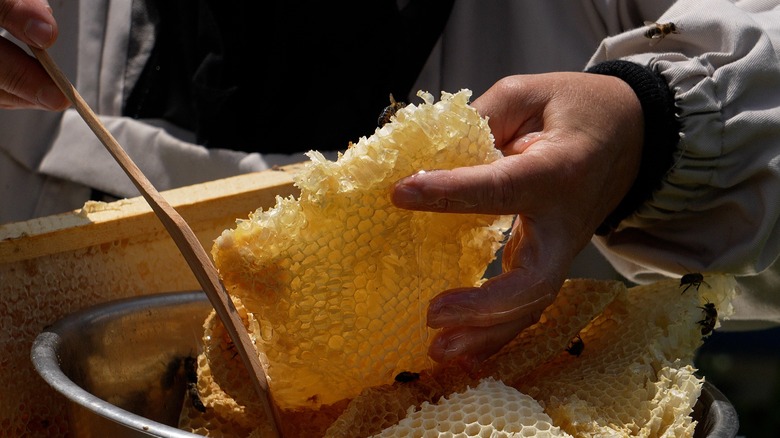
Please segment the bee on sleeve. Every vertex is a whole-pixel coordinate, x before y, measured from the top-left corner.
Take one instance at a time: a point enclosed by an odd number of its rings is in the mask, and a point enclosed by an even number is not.
[[[391,93],[389,96],[390,101],[390,105],[386,106],[383,110],[378,119],[377,123],[380,128],[390,121],[391,117],[396,114],[397,111],[406,106],[405,102],[396,101]]]
[[[647,26],[651,26],[646,31],[644,35],[647,38],[651,40],[649,45],[655,45],[667,36],[671,34],[679,34],[680,32],[678,27],[673,22],[663,23],[659,23],[650,21],[646,21],[643,23]]]

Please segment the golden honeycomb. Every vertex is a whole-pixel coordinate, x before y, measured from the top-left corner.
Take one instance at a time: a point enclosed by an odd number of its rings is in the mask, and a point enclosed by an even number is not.
[[[465,391],[441,398],[435,405],[425,401],[419,409],[410,411],[406,417],[395,425],[385,429],[373,437],[382,438],[459,436],[464,438],[493,436],[571,437],[558,427],[553,425],[552,420],[536,400],[493,378],[486,378],[473,388],[469,387]]]
[[[487,123],[468,103],[470,91],[446,94],[436,103],[429,94],[420,94],[425,102],[404,107],[370,137],[363,137],[332,163],[316,152],[309,153],[311,160],[295,181],[301,192],[299,198],[278,198],[276,206],[266,211],[260,209],[217,238],[211,254],[229,293],[238,298],[257,321],[256,341],[274,399],[282,409],[315,407],[355,396],[362,388],[391,382],[397,373],[424,369],[432,365],[426,354],[431,333],[425,323],[426,303],[438,292],[451,288],[477,285],[496,253],[511,222],[510,216],[429,213],[403,210],[391,205],[390,194],[395,182],[424,168],[446,169],[488,163],[500,157]]]
[[[430,334],[423,321],[427,304],[434,294],[457,286],[478,284],[509,223],[509,217],[436,214],[396,210],[388,201],[393,182],[424,167],[447,168],[498,159],[487,125],[468,104],[468,90],[453,95],[444,93],[439,103],[423,93],[424,104],[401,108],[392,121],[330,163],[317,153],[295,183],[301,188],[300,198],[278,198],[276,208],[255,212],[219,237],[212,252],[224,281],[252,337],[268,376],[271,393],[281,410],[279,427],[285,437],[437,436],[441,434],[515,436],[691,436],[696,423],[690,417],[704,380],[693,369],[693,355],[704,339],[705,306],[713,305],[723,319],[733,312],[730,301],[736,291],[733,277],[709,273],[702,285],[686,289],[677,278],[629,288],[620,281],[568,279],[538,322],[524,331],[476,370],[466,371],[453,364],[436,365],[425,356]],[[198,392],[206,412],[200,412],[185,400],[179,427],[208,436],[267,436],[269,427],[242,363],[213,312],[204,325],[204,349],[198,359]],[[396,381],[394,377],[405,370],[418,373],[408,381]]]
[[[703,343],[702,322],[707,318],[703,306],[711,304],[717,308],[719,318],[726,318],[734,312],[730,302],[736,292],[733,276],[711,274],[699,289],[682,293],[678,280],[671,279],[629,288],[619,282],[578,279],[567,280],[555,300],[544,312],[539,322],[520,333],[516,339],[487,361],[480,370],[467,372],[455,366],[435,366],[421,372],[418,379],[405,383],[398,382],[366,388],[357,397],[324,408],[284,411],[282,428],[285,437],[366,437],[385,433],[425,406],[426,411],[435,405],[457,393],[464,393],[491,379],[513,388],[543,407],[552,427],[573,436],[661,436],[690,437],[696,425],[691,416],[704,379],[696,374],[692,364],[695,351]],[[199,419],[201,433],[208,436],[242,436],[244,429],[232,429],[225,421],[212,423]],[[578,335],[584,345],[578,356],[566,350],[570,339]],[[267,420],[260,416],[253,418],[258,436],[267,429]],[[517,421],[525,427],[522,433],[527,434],[534,419],[520,416]],[[510,427],[505,416],[486,427]],[[428,436],[441,432],[440,424],[430,431],[412,436]],[[448,423],[453,431],[466,428],[451,419]],[[540,423],[538,434],[547,434],[553,431]],[[480,390],[485,393],[498,387],[488,384]],[[506,389],[501,388],[495,396],[504,398]],[[242,363],[233,361],[232,366],[240,368]],[[433,427],[432,421],[419,423]],[[312,424],[305,431],[301,424]]]
[[[698,290],[691,288],[683,294],[678,280],[670,279],[632,288],[620,295],[579,332],[585,347],[579,357],[562,352],[545,364],[522,376],[507,383],[540,401],[558,426],[575,436],[597,436],[607,434],[617,436],[692,436],[695,425],[690,415],[700,393],[703,379],[694,374],[693,362],[695,351],[702,343],[702,325],[707,316],[703,308],[708,303],[714,305],[721,319],[733,314],[731,300],[736,292],[735,279],[730,276],[711,274]],[[714,326],[721,324],[716,319]]]
[[[426,401],[433,402],[439,397],[477,385],[482,377],[492,377],[504,381],[514,381],[546,362],[565,349],[567,344],[572,337],[620,294],[626,291],[625,285],[617,281],[599,281],[587,279],[566,280],[552,304],[543,313],[538,323],[526,329],[498,353],[487,360],[478,373],[466,373],[456,365],[439,366],[422,373],[419,380],[410,384],[368,388],[350,402],[346,409],[327,431],[326,436],[334,437],[349,436],[370,436],[395,423],[395,419],[404,417],[409,406],[417,406]],[[398,399],[406,402],[399,406]]]

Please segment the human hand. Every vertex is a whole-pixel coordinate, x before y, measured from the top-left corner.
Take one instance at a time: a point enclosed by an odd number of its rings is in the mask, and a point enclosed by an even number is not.
[[[428,307],[428,326],[442,329],[429,346],[429,355],[438,362],[459,359],[473,365],[489,357],[524,329],[538,321],[542,312],[553,300],[564,281],[573,259],[587,244],[597,228],[627,193],[638,173],[643,143],[644,123],[640,102],[628,84],[615,77],[584,73],[552,73],[540,75],[523,75],[504,78],[471,104],[483,115],[487,116],[498,148],[505,156],[490,164],[447,170],[433,170],[407,177],[396,184],[392,197],[395,206],[414,210],[517,215],[510,238],[505,246],[502,263],[504,272],[481,286],[448,290],[433,298]]]
[[[28,55],[23,49],[7,39],[0,37],[0,108],[11,109],[34,108],[52,110],[61,110],[69,107],[69,102],[36,59]],[[57,38],[58,31],[56,22],[46,0],[0,0],[0,26],[22,42],[32,46],[45,49],[51,46]]]

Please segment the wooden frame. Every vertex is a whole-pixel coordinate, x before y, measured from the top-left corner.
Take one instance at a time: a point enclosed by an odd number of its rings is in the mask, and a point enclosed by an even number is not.
[[[66,315],[88,306],[117,299],[162,292],[200,289],[198,283],[173,242],[144,199],[140,197],[109,203],[86,203],[82,210],[0,226],[0,360],[0,426],[13,437],[31,433],[64,434],[68,427],[63,398],[52,390],[36,373],[29,358],[32,342],[45,327]],[[258,207],[266,209],[275,205],[277,196],[297,196],[298,190],[293,184],[293,175],[302,167],[302,163],[273,170],[243,175],[163,192],[163,196],[184,218],[209,253],[214,239],[224,230],[235,226],[236,219],[245,218]]]

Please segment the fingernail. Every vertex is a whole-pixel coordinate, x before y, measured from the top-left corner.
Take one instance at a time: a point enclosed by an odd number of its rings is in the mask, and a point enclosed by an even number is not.
[[[66,105],[67,99],[61,91],[53,85],[41,87],[36,96],[38,103],[45,107],[52,109],[59,109]]]
[[[437,305],[436,303],[432,303],[429,307],[427,321],[429,327],[436,328],[447,326],[458,325],[462,320],[463,308],[458,306],[444,305]]]
[[[445,361],[450,360],[461,355],[465,347],[462,341],[462,336],[456,335],[450,338],[444,337],[438,337],[431,346],[431,349],[436,349],[439,361]]]
[[[393,200],[396,205],[402,206],[406,206],[419,205],[421,199],[421,192],[416,188],[408,185],[402,184],[395,188],[393,195]]]
[[[45,48],[49,46],[53,36],[54,30],[52,25],[36,19],[28,21],[24,30],[25,35],[33,42],[33,44],[39,48]]]
[[[457,358],[459,367],[464,371],[471,374],[479,370],[481,366],[484,359],[480,357],[468,355],[460,356]]]

